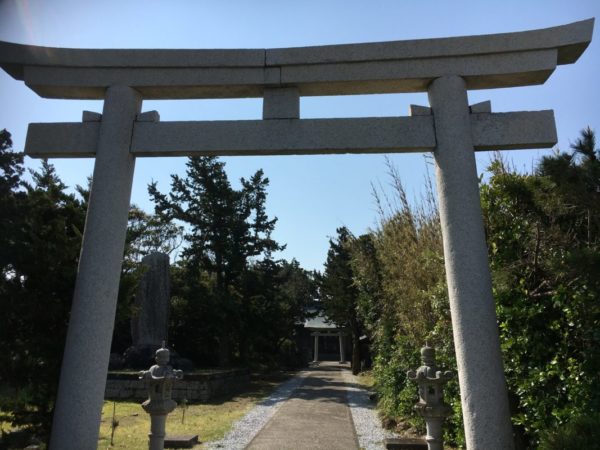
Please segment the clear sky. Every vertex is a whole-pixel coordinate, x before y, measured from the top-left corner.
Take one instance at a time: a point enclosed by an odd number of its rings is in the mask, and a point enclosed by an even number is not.
[[[600,0],[510,0],[497,1],[469,0],[435,1],[273,0],[205,1],[101,0],[0,0],[0,40],[45,46],[93,48],[267,48],[385,41],[507,32],[549,27],[600,16]],[[281,257],[298,259],[306,269],[321,269],[328,249],[328,236],[334,236],[336,227],[346,225],[357,235],[376,225],[377,215],[371,191],[371,183],[389,190],[384,155],[332,156],[224,157],[230,179],[234,182],[262,167],[271,182],[267,206],[269,214],[279,218],[274,237],[288,247]],[[596,30],[596,38],[576,64],[559,67],[544,86],[469,92],[470,103],[491,99],[493,112],[555,109],[560,148],[566,150],[584,126],[600,129],[600,93],[598,86],[600,63],[600,38]],[[0,70],[0,127],[12,132],[15,150],[23,149],[28,122],[80,122],[82,110],[101,111],[101,102],[41,99],[21,83]],[[428,105],[426,95],[386,95],[302,98],[301,118],[407,115],[408,104]],[[163,120],[261,119],[262,100],[144,101],[143,110],[158,110]],[[151,180],[157,180],[160,190],[169,191],[169,174],[184,173],[185,158],[139,158],[136,164],[132,201],[150,212],[153,208],[145,188]],[[410,196],[417,197],[422,190],[427,166],[424,156],[395,154],[389,157],[397,167]],[[93,160],[56,160],[51,160],[66,185],[84,184],[93,167]],[[550,151],[513,151],[508,155],[518,168],[530,169],[538,158]],[[491,156],[486,152],[477,155],[479,172],[484,170]],[[27,167],[37,167],[38,161],[26,159]]]

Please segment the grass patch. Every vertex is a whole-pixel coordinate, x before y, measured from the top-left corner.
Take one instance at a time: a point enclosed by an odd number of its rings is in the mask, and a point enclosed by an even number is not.
[[[233,423],[242,417],[258,402],[271,393],[280,382],[288,378],[291,373],[277,373],[266,375],[253,375],[248,389],[243,393],[202,404],[188,403],[185,415],[185,424],[181,423],[183,411],[180,406],[167,417],[166,431],[168,435],[183,434],[199,434],[199,441],[206,442],[219,440],[230,430]],[[147,435],[150,429],[150,417],[142,409],[139,402],[117,401],[115,418],[120,422],[114,434],[114,445],[110,447],[110,440],[113,405],[113,401],[105,401],[103,408],[98,446],[98,450],[113,449],[143,450],[147,449],[148,441]]]
[[[371,370],[368,371],[364,371],[358,374],[356,377],[357,382],[362,385],[362,386],[368,390],[374,389],[373,388],[375,384],[375,379]]]
[[[196,404],[188,405],[184,424],[181,423],[182,409],[178,408],[167,417],[167,432],[172,435],[179,434],[198,434],[201,441],[210,441],[219,439],[228,431],[234,421],[242,417],[254,404],[251,400],[235,398],[218,405],[208,404]],[[127,402],[116,402],[116,420],[120,421],[114,435],[114,446],[110,446],[112,411],[113,406],[112,402],[105,402],[103,408],[98,449],[147,449],[148,443],[147,435],[150,429],[150,418],[142,409],[139,403]]]

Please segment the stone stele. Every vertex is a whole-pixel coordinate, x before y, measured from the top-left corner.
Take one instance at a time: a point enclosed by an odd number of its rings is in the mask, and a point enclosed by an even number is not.
[[[161,343],[167,340],[167,333],[170,305],[169,255],[155,252],[146,256],[142,260],[143,274],[138,287],[135,298],[135,311],[131,321],[132,338],[134,347],[160,347]]]

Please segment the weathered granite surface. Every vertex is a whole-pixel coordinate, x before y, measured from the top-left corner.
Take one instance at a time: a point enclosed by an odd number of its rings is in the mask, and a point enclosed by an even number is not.
[[[428,94],[436,125],[437,148],[434,152],[445,265],[462,408],[467,448],[493,450],[509,450],[513,448],[512,428],[502,361],[499,337],[479,192],[479,187],[465,80],[459,77],[447,76],[436,80],[431,86]]]
[[[263,97],[264,88],[296,86],[301,96],[405,92],[424,92],[435,78],[448,75],[464,76],[468,89],[481,89],[538,84],[546,80],[558,64],[574,63],[590,42],[593,28],[593,18],[567,25],[529,31],[488,35],[279,49],[187,50],[116,50],[48,48],[0,42],[0,66],[14,78],[25,81],[29,87],[45,98],[102,99],[107,86],[121,84],[133,87],[146,99]]]
[[[135,160],[129,152],[134,119],[141,109],[141,97],[135,90],[124,86],[115,86],[107,89],[97,147],[97,152],[77,277],[63,359],[56,406],[54,413],[50,448],[65,450],[96,449],[99,423],[104,394],[104,381],[108,367],[128,218]]]
[[[435,147],[435,135],[434,120],[431,115],[414,115],[410,117],[384,117],[329,119],[285,119],[226,121],[168,122],[135,122],[130,152],[136,156],[186,156],[192,154],[234,156],[369,153],[400,153],[433,151]],[[500,113],[472,113],[470,117],[474,148],[478,151],[552,147],[557,141],[553,110]],[[96,149],[95,143],[101,123],[85,122],[81,123],[30,124],[25,150],[26,154],[32,157],[94,157]]]

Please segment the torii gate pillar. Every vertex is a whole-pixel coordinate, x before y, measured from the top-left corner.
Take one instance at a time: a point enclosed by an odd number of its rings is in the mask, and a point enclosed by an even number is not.
[[[457,362],[466,441],[471,449],[513,449],[513,441],[506,385],[504,380],[499,338],[480,200],[475,157],[473,146],[466,87],[464,80],[456,75],[434,79],[428,90],[429,100],[433,111],[437,144],[434,153],[436,164],[436,175],[444,250],[445,266],[452,320],[455,349]]]
[[[114,86],[106,90],[93,176],[93,185],[102,187],[91,189],[76,283],[61,372],[61,378],[53,421],[50,449],[95,449],[97,445],[98,427],[101,417],[101,410],[97,406],[103,403],[108,362],[106,357],[110,352],[128,218],[129,205],[134,171],[135,159],[130,152],[132,131],[136,115],[140,112],[142,100],[138,92],[128,87]],[[82,410],[94,412],[84,414]]]

